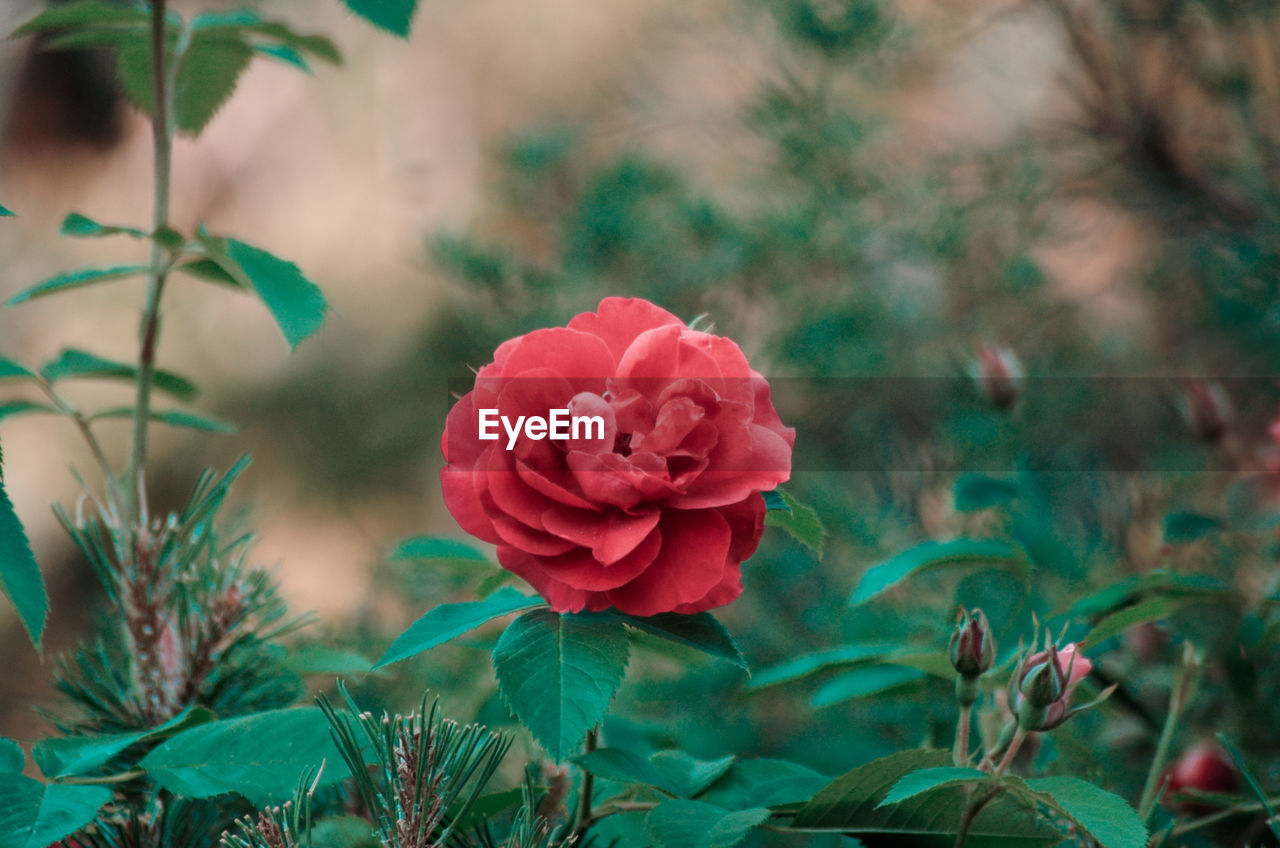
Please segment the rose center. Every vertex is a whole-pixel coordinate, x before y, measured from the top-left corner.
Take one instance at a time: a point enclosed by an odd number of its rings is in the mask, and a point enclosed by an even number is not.
[[[631,452],[631,446],[632,434],[619,432],[616,436],[613,448],[613,452],[624,457],[630,456]]]

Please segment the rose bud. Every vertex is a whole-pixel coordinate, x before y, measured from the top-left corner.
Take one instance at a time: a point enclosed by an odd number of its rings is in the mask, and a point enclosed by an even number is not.
[[[1205,805],[1175,798],[1179,793],[1190,792],[1222,794],[1231,793],[1237,788],[1239,775],[1233,763],[1217,743],[1210,739],[1198,743],[1182,754],[1169,769],[1167,790],[1164,799],[1165,805],[1189,814],[1201,814],[1214,809]]]
[[[972,369],[972,374],[979,388],[988,401],[995,407],[1002,410],[1009,410],[1014,406],[1021,395],[1024,387],[1025,376],[1023,368],[1017,356],[1009,348],[982,343],[975,348],[975,359]]]
[[[1232,405],[1222,385],[1215,381],[1190,379],[1185,381],[1182,402],[1182,411],[1190,429],[1197,439],[1206,443],[1215,443],[1221,438],[1228,428],[1232,415]]]
[[[1108,689],[1094,702],[1075,709],[1071,709],[1071,698],[1076,688],[1092,669],[1091,661],[1079,655],[1077,645],[1070,643],[1059,650],[1055,644],[1049,644],[1044,651],[1031,651],[1020,660],[1011,681],[1010,703],[1019,726],[1029,731],[1041,731],[1055,729],[1072,716],[1110,695],[1114,688]]]
[[[958,614],[958,622],[949,644],[950,660],[958,675],[956,686],[957,701],[966,708],[976,702],[978,694],[978,678],[993,666],[995,651],[995,646],[985,614],[979,609],[967,612],[962,608]]]

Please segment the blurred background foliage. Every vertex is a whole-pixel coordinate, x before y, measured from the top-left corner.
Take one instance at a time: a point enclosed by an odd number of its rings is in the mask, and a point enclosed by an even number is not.
[[[626,86],[609,70],[576,110],[544,97],[490,133],[474,203],[416,230],[417,257],[375,256],[377,241],[333,276],[351,302],[376,296],[388,320],[355,319],[264,380],[210,362],[232,357],[214,331],[207,349],[183,354],[218,374],[214,411],[241,423],[262,467],[246,483],[269,516],[273,494],[311,522],[267,521],[263,547],[286,561],[285,588],[325,584],[329,558],[355,555],[324,617],[302,639],[377,656],[403,624],[435,604],[474,596],[475,563],[387,561],[394,539],[417,532],[455,533],[433,480],[450,379],[466,378],[505,338],[591,310],[603,295],[643,296],[690,320],[700,314],[742,345],[758,369],[774,378],[867,378],[863,393],[804,394],[819,383],[779,381],[784,418],[798,429],[798,470],[789,489],[820,513],[830,532],[824,560],[773,530],[744,572],[744,596],[720,614],[757,670],[842,644],[897,643],[942,652],[957,604],[983,607],[1004,651],[1093,591],[1159,569],[1216,577],[1223,591],[1097,645],[1097,686],[1120,681],[1117,697],[1044,740],[1035,766],[1102,780],[1130,799],[1140,792],[1182,640],[1192,639],[1209,653],[1208,672],[1179,748],[1216,729],[1242,740],[1265,787],[1280,783],[1274,529],[1258,516],[1258,488],[1240,475],[1276,469],[1266,425],[1277,407],[1274,374],[1280,342],[1280,3],[1174,0],[1039,0],[962,4],[913,0],[738,0],[661,6],[612,44],[656,57]],[[638,746],[672,744],[709,759],[733,750],[796,760],[831,775],[906,746],[950,746],[954,709],[949,678],[833,669],[794,685],[756,686],[732,667],[665,655],[656,643],[623,686],[605,737]],[[510,726],[482,653],[492,637],[447,646],[361,681],[359,700],[406,708],[430,685],[453,714]],[[1030,587],[1003,573],[930,574],[855,610],[846,601],[865,568],[920,540],[964,534],[1017,540],[1036,567]],[[968,375],[982,344],[1007,346],[1028,372],[1013,408],[1001,408]],[[43,562],[66,561],[54,626],[70,631],[90,575],[50,541]],[[971,470],[1003,480],[992,503],[957,504],[954,487]],[[9,162],[46,162],[31,154],[32,111],[10,111]],[[333,514],[357,515],[358,545],[304,541]],[[403,93],[357,48],[357,76],[394,102]],[[31,681],[5,680],[6,721],[20,727]],[[420,10],[417,33],[449,28],[458,10],[433,2]],[[179,497],[191,459],[175,446],[161,488]],[[1207,384],[1178,381],[1177,375],[1215,376],[1230,404],[1201,402]],[[0,328],[21,344],[36,345],[9,315]],[[403,197],[396,228],[425,219]],[[717,61],[687,61],[702,38]],[[661,121],[688,121],[686,136],[664,134]],[[392,268],[401,284],[387,289],[371,278]],[[330,90],[336,115],[357,95]],[[657,82],[646,76],[672,55],[680,56]],[[221,463],[234,449],[220,447],[200,458]],[[596,14],[637,15],[619,2]],[[176,320],[200,324],[198,306]],[[576,12],[545,3],[547,17]],[[300,4],[264,3],[286,15]]]

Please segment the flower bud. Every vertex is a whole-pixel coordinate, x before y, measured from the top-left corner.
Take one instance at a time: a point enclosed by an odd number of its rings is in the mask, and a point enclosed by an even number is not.
[[[960,676],[968,678],[976,678],[991,668],[994,662],[995,646],[985,614],[979,608],[967,613],[962,609],[959,613],[957,627],[950,640],[949,650],[951,664]]]
[[[1217,442],[1227,431],[1232,415],[1232,405],[1222,385],[1216,381],[1197,379],[1187,379],[1184,384],[1184,393],[1181,406],[1183,414],[1191,431],[1199,441],[1211,444]]]
[[[1211,740],[1206,740],[1195,745],[1182,754],[1170,768],[1167,775],[1168,783],[1164,804],[1184,812],[1194,814],[1205,812],[1214,808],[1175,797],[1184,792],[1195,792],[1221,794],[1231,793],[1237,788],[1239,775],[1235,766],[1218,744]]]
[[[1029,731],[1041,731],[1054,729],[1073,715],[1086,707],[1071,709],[1071,698],[1077,686],[1092,669],[1092,662],[1077,654],[1078,647],[1072,642],[1060,649],[1051,643],[1041,652],[1033,649],[1020,660],[1010,684],[1010,704],[1019,726]],[[1103,696],[1110,694],[1110,689]]]
[[[972,368],[972,374],[979,388],[988,401],[995,407],[1002,410],[1009,410],[1014,406],[1021,395],[1024,387],[1025,375],[1020,361],[1013,351],[1005,347],[981,343],[975,347],[975,358]]]

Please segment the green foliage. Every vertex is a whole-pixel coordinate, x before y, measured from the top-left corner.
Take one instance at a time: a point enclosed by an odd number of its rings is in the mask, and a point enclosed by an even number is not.
[[[102,237],[121,234],[131,236],[135,238],[146,238],[146,233],[133,227],[110,225],[104,225],[79,213],[71,212],[64,218],[59,231],[61,235],[72,237]]]
[[[54,359],[44,364],[40,370],[41,376],[50,383],[71,379],[109,379],[136,382],[138,370],[134,365],[107,359],[78,349],[66,348]],[[157,389],[180,399],[194,398],[198,390],[192,382],[174,373],[158,369],[153,374],[152,384]]]
[[[0,379],[27,378],[34,378],[35,374],[25,367],[18,363],[0,356]]]
[[[681,751],[662,751],[653,753],[647,758],[628,750],[608,747],[597,749],[579,757],[574,761],[599,778],[651,786],[673,797],[690,798],[697,796],[722,777],[734,763],[735,758],[730,756],[712,761],[698,760]]]
[[[96,786],[72,786],[57,784],[46,784],[15,774],[0,774],[0,848],[45,848],[70,835],[93,819],[99,809],[113,797],[110,789]]]
[[[268,308],[290,347],[294,347],[320,328],[329,307],[318,287],[304,276],[295,264],[278,258],[267,252],[235,239],[213,236],[201,231],[198,238],[209,258],[243,287],[255,291]]]
[[[1196,541],[1207,537],[1225,527],[1225,522],[1218,517],[1191,512],[1173,512],[1165,515],[1163,528],[1166,541],[1173,543],[1182,543]]]
[[[0,736],[0,774],[21,774],[25,764],[25,756],[22,748],[17,742]]]
[[[506,628],[493,650],[492,658],[502,696],[511,711],[558,763],[580,750],[586,732],[596,726],[602,719],[625,674],[629,658],[629,641],[624,625],[618,618],[604,614],[560,614],[547,609],[536,609],[520,616]]]
[[[545,605],[541,598],[525,595],[509,587],[501,589],[481,601],[446,604],[438,606],[421,617],[396,639],[374,666],[378,668],[410,657],[455,638],[491,620],[517,611]]]
[[[699,799],[730,809],[789,806],[807,801],[830,782],[830,778],[804,766],[788,761],[761,758],[736,760],[725,773],[700,795]]]
[[[301,775],[308,769],[315,771],[326,765],[320,781],[331,783],[347,777],[340,756],[329,735],[329,721],[319,708],[297,707],[208,722],[179,733],[150,752],[140,763],[151,778],[169,791],[191,798],[206,798],[234,791],[259,807],[291,798]]]
[[[1010,543],[994,540],[957,539],[945,542],[924,542],[868,569],[864,574],[850,599],[850,605],[855,606],[863,604],[894,588],[907,579],[922,572],[939,568],[1000,569],[1009,570],[1025,582],[1029,581],[1029,565],[1021,551]]]
[[[342,0],[348,9],[379,27],[403,38],[408,37],[418,0]]]
[[[800,503],[786,491],[779,489],[772,492],[786,508],[770,508],[766,515],[766,525],[781,527],[797,540],[814,552],[818,559],[822,558],[826,529],[814,510]]]
[[[951,766],[919,769],[908,773],[898,780],[879,803],[877,808],[900,803],[917,795],[952,785],[970,783],[987,779],[990,775],[975,768]]]
[[[24,529],[4,486],[2,470],[0,473],[0,588],[13,604],[29,637],[36,648],[40,648],[49,608],[48,598],[41,573],[33,555]],[[0,418],[5,417],[0,409]]]
[[[926,673],[917,669],[890,665],[869,665],[846,672],[833,678],[825,683],[816,691],[811,700],[811,705],[815,707],[825,707],[852,699],[880,694],[925,679]]]
[[[210,417],[179,410],[151,410],[148,415],[150,420],[174,427],[191,429],[209,433],[226,435],[237,433],[237,428],[234,424]],[[89,416],[89,420],[117,418],[127,419],[132,417],[133,409],[128,407],[118,407],[97,411]]]
[[[150,266],[139,264],[124,264],[108,267],[83,269],[56,275],[11,296],[4,304],[11,307],[46,296],[115,280],[147,274]]]
[[[473,561],[487,564],[489,560],[485,555],[472,545],[451,538],[430,536],[419,536],[402,541],[387,555],[390,560],[426,560],[443,559]]]
[[[10,416],[31,413],[58,414],[59,410],[46,404],[23,401],[14,401],[12,402],[0,403],[0,421]]]
[[[764,822],[769,817],[769,809],[728,810],[702,801],[670,800],[661,803],[646,815],[646,828],[655,841],[664,848],[731,848],[741,842],[755,826]]]
[[[0,217],[14,217],[15,213],[5,207],[0,206]]]
[[[710,613],[703,612],[692,615],[669,613],[646,617],[623,615],[618,616],[629,626],[646,633],[690,647],[748,670],[748,665],[737,643],[720,622]]]
[[[984,509],[1007,504],[1017,497],[1019,489],[1015,483],[980,474],[964,474],[957,480],[954,490],[954,499],[955,509],[960,512],[966,512]]]
[[[1146,827],[1133,809],[1122,799],[1086,781],[1069,776],[1026,779],[1025,784],[1036,798],[1077,825],[1081,831],[1088,834],[1103,848],[1143,848],[1147,845],[1148,833]]]
[[[198,707],[189,707],[175,717],[153,729],[102,736],[83,736],[41,739],[33,747],[33,759],[45,777],[51,779],[77,775],[90,775],[135,746],[167,739],[184,730],[212,721],[215,717],[211,711]]]

